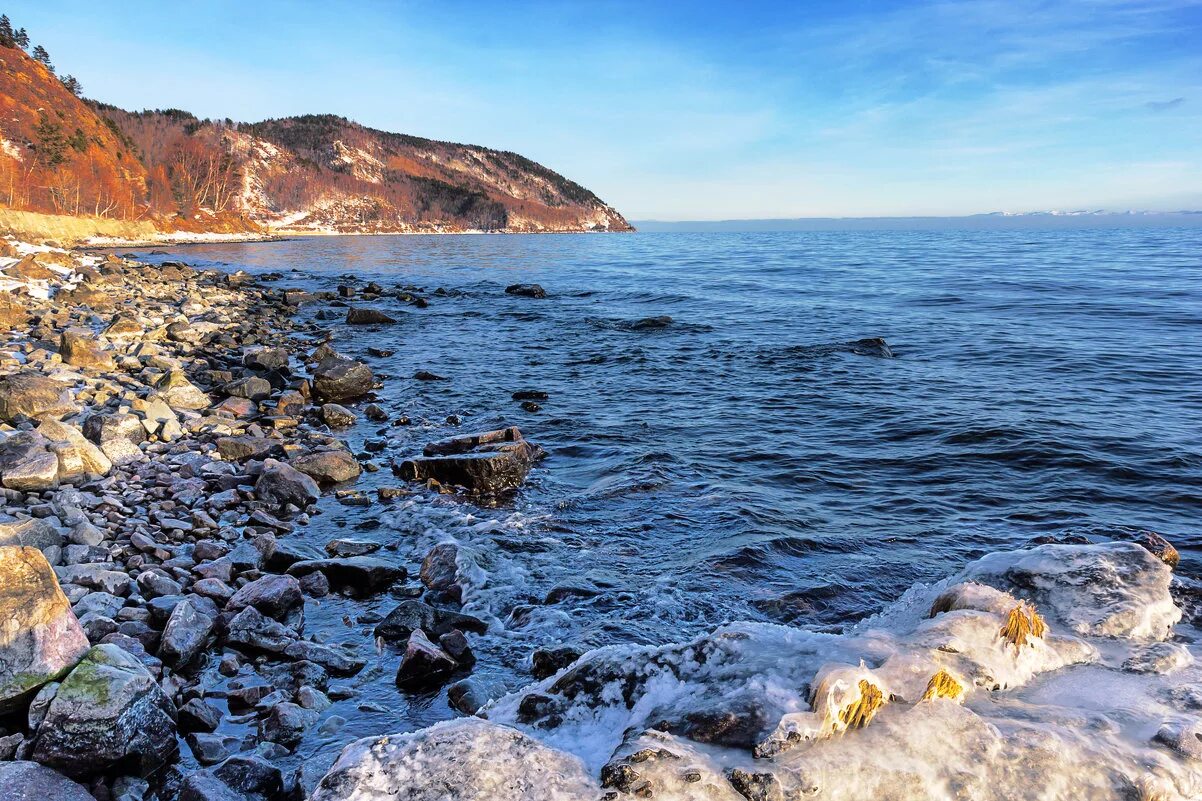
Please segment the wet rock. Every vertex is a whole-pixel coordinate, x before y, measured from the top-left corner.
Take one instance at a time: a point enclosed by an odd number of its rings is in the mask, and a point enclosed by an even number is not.
[[[495,494],[514,489],[521,485],[534,463],[546,454],[542,448],[524,439],[515,426],[432,443],[425,448],[423,456],[403,461],[396,470],[406,480],[423,482],[432,479],[442,484],[461,486],[480,494]]]
[[[325,484],[346,482],[357,478],[362,472],[359,462],[350,452],[338,449],[313,452],[296,457],[289,462],[293,467],[319,482]]]
[[[32,371],[0,376],[0,420],[11,423],[22,417],[43,419],[53,417],[57,418],[78,411],[72,393],[62,383]]]
[[[255,653],[265,653],[281,655],[297,640],[296,632],[286,625],[265,616],[251,605],[238,612],[229,622],[225,638],[230,645]]]
[[[291,466],[274,459],[267,459],[264,463],[263,470],[255,485],[255,494],[259,500],[282,507],[291,504],[301,508],[317,501],[320,496],[320,489],[314,480]]]
[[[162,633],[158,654],[163,662],[178,669],[191,664],[201,653],[211,639],[215,630],[216,622],[211,601],[191,598],[186,598],[175,606]]]
[[[508,690],[502,683],[474,676],[458,680],[448,688],[447,695],[449,707],[467,715],[474,715],[487,703],[506,694]]]
[[[377,309],[362,307],[353,307],[348,309],[346,317],[346,323],[352,325],[389,324],[397,323],[396,319]]]
[[[185,779],[180,788],[179,801],[278,801],[283,797],[284,785],[281,771],[262,757],[250,754],[240,754],[228,758],[219,765],[190,775]]]
[[[441,543],[432,547],[423,560],[420,572],[420,578],[424,586],[433,591],[440,593],[446,593],[458,599],[462,591],[458,583],[458,546],[453,543]]]
[[[407,801],[466,801],[471,798],[492,801],[529,801],[533,799],[555,799],[561,801],[595,801],[602,794],[578,758],[542,744],[512,728],[472,717],[445,722],[412,734],[364,738],[348,745],[312,794],[309,801],[354,801],[386,794],[389,788],[405,787]],[[412,782],[414,775],[423,777],[420,782]]]
[[[1157,742],[1164,744],[1181,755],[1191,760],[1202,760],[1202,720],[1194,718],[1165,724],[1157,733],[1153,739]]]
[[[180,731],[184,733],[201,732],[212,732],[216,730],[221,720],[221,713],[218,709],[198,698],[194,698],[181,706],[178,712],[178,726]]]
[[[475,664],[476,660],[465,634],[456,628],[441,636],[437,639],[439,647],[457,663],[462,667],[469,667]]]
[[[410,634],[404,655],[397,673],[396,682],[400,688],[412,691],[427,689],[441,685],[459,668],[459,664],[448,654],[430,641],[420,628]]]
[[[1154,532],[1148,531],[1142,531],[1134,536],[1134,540],[1147,549],[1171,568],[1175,569],[1180,562],[1180,555],[1176,548],[1164,537]]]
[[[79,328],[68,328],[61,334],[59,350],[64,363],[74,366],[103,371],[114,370],[116,365],[111,351],[105,349],[92,331]]]
[[[444,381],[448,380],[446,376],[439,375],[429,371],[423,370],[419,370],[414,373],[413,379],[421,381]]]
[[[382,547],[380,543],[366,540],[348,539],[336,539],[326,544],[326,551],[332,557],[339,558],[365,555],[376,552]]]
[[[410,599],[402,601],[375,627],[375,636],[391,641],[406,640],[414,630],[421,629],[436,637],[447,633],[454,629],[483,634],[487,629],[487,624],[478,618],[451,610],[434,607],[419,601]]]
[[[764,772],[755,773],[746,771],[739,768],[733,768],[727,774],[728,779],[737,792],[749,801],[785,801],[785,795],[779,780],[772,773]]]
[[[332,675],[343,677],[355,675],[366,665],[365,661],[344,649],[319,643],[300,640],[289,645],[284,651],[284,655],[292,659],[307,661],[318,665]]]
[[[532,666],[531,672],[535,679],[543,679],[551,676],[572,664],[582,655],[583,651],[573,646],[561,645],[562,646],[541,647],[534,650],[531,656]]]
[[[507,294],[525,297],[540,299],[546,298],[547,294],[544,288],[538,284],[511,284],[504,289]]]
[[[6,801],[95,801],[94,797],[82,786],[50,768],[33,761],[16,761],[14,762],[0,762],[0,793]]]
[[[88,641],[48,562],[40,551],[30,547],[0,547],[0,619],[3,623],[3,632],[0,638],[0,714],[17,710],[42,685],[60,678],[78,662],[88,650]]]
[[[406,577],[407,572],[405,568],[379,558],[367,556],[359,556],[342,559],[320,559],[298,562],[288,567],[287,573],[293,576],[302,577],[315,572],[323,573],[333,588],[347,588],[356,593],[371,593],[390,587],[393,583]]]
[[[538,390],[520,390],[512,393],[511,398],[518,401],[529,401],[546,400],[550,397],[547,392]]]
[[[259,733],[261,739],[291,748],[300,743],[306,730],[317,722],[318,714],[314,711],[289,702],[276,704],[260,724]]]
[[[94,646],[62,682],[35,734],[31,758],[73,776],[87,776],[120,765],[133,765],[143,772],[148,772],[174,757],[177,751],[174,707],[146,668],[133,656],[114,645]]]
[[[333,403],[326,403],[321,408],[321,415],[324,422],[328,425],[335,428],[348,427],[353,425],[357,420],[356,416],[351,411],[340,405]]]
[[[221,761],[230,756],[236,749],[239,743],[239,739],[230,735],[221,735],[205,732],[198,732],[187,735],[185,739],[197,762],[203,765],[211,765]]]
[[[248,583],[236,592],[225,606],[226,611],[236,613],[247,607],[253,607],[266,616],[282,621],[291,616],[293,612],[302,607],[304,602],[300,585],[296,577],[284,575],[267,575]]]
[[[366,365],[340,356],[331,356],[322,360],[313,373],[313,386],[318,397],[325,401],[334,402],[349,400],[363,396],[372,390],[374,382],[374,374]]]

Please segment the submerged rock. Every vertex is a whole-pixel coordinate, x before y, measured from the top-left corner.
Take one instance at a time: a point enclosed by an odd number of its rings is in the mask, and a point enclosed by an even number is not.
[[[75,777],[92,775],[120,765],[131,765],[145,774],[174,757],[177,751],[174,707],[151,675],[139,660],[116,645],[94,646],[59,686],[34,737],[31,758]]]
[[[41,552],[31,547],[0,547],[0,714],[16,711],[42,685],[60,678],[78,662],[88,650],[89,643],[49,564]]]
[[[348,309],[346,317],[346,323],[352,325],[392,324],[398,321],[389,315],[377,309],[362,307],[353,307]]]
[[[549,747],[512,728],[473,718],[466,718],[442,723],[412,734],[365,738],[348,745],[310,797],[310,801],[358,801],[371,798],[385,798],[404,786],[406,801],[530,801],[537,798],[559,801],[597,801],[601,790],[576,757]]]
[[[543,299],[548,296],[545,290],[540,284],[511,284],[504,289],[507,294],[539,299]]]

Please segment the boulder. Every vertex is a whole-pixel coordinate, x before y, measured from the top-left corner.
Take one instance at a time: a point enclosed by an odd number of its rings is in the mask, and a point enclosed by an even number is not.
[[[91,648],[59,687],[34,735],[31,758],[74,777],[88,776],[118,767],[133,766],[144,775],[173,758],[177,751],[174,707],[150,673],[138,659],[115,645],[103,644]]]
[[[194,773],[186,778],[180,788],[179,801],[279,801],[284,792],[284,783],[280,769],[261,757],[253,754],[237,754],[225,760],[215,767]]]
[[[8,293],[1,293],[0,298],[0,329],[11,329],[24,326],[28,321],[30,316],[27,308]]]
[[[392,324],[397,322],[396,319],[377,309],[361,307],[348,308],[346,319],[346,324],[357,325],[382,324]]]
[[[375,636],[386,640],[395,641],[407,639],[414,630],[421,629],[433,636],[439,637],[455,629],[477,633],[487,632],[487,624],[478,618],[451,610],[434,607],[413,598],[401,602],[388,613],[383,620],[378,623],[374,631]]]
[[[60,276],[39,261],[38,254],[30,253],[5,269],[5,276],[34,280],[49,280]]]
[[[60,337],[59,352],[64,362],[69,365],[102,371],[113,370],[116,366],[111,351],[106,350],[93,332],[87,329],[71,327],[65,330]]]
[[[274,439],[244,435],[240,436],[219,437],[216,441],[217,451],[224,460],[240,462],[250,459],[262,459],[282,455],[283,451],[281,441]]]
[[[59,457],[49,450],[50,442],[38,432],[21,431],[0,442],[0,482],[4,487],[20,491],[40,491],[57,485],[59,470]]]
[[[354,801],[389,797],[403,787],[406,801],[529,801],[533,799],[553,799],[560,801],[594,801],[603,794],[578,757],[549,747],[510,727],[475,718],[464,718],[440,723],[414,733],[364,738],[348,745],[311,795],[309,801]]]
[[[290,504],[302,508],[317,501],[320,496],[320,489],[313,479],[289,465],[274,459],[267,459],[264,463],[263,470],[255,484],[255,494],[259,500],[279,506]]]
[[[317,722],[318,713],[290,702],[273,705],[270,711],[260,724],[259,733],[261,739],[291,748],[299,744],[306,730]]]
[[[0,420],[11,423],[20,417],[39,418],[60,417],[78,411],[71,392],[62,383],[33,371],[0,376]]]
[[[412,481],[426,481],[432,479],[444,484],[462,486],[476,493],[494,494],[514,489],[521,485],[534,463],[546,455],[542,448],[524,439],[520,431],[512,427],[458,437],[426,445],[423,456],[406,460],[399,465],[398,472],[402,478]]]
[[[60,678],[78,662],[88,650],[88,641],[46,558],[34,547],[0,547],[0,715],[19,709],[25,700],[46,683]]]
[[[260,401],[269,398],[272,392],[272,386],[267,379],[256,376],[249,376],[228,383],[221,387],[221,391],[229,396],[256,401]]]
[[[0,788],[4,788],[1,794],[6,801],[95,801],[94,797],[82,786],[48,767],[32,761],[16,761],[14,762],[0,762]]]
[[[193,384],[182,370],[174,369],[166,373],[156,384],[156,389],[166,403],[173,409],[198,410],[208,408],[211,404],[211,400],[207,394]]]
[[[324,401],[337,402],[361,397],[372,390],[374,383],[374,376],[370,368],[363,364],[337,355],[331,355],[322,360],[313,373],[313,383],[315,394]]]
[[[250,652],[281,655],[298,639],[295,631],[281,623],[265,616],[251,605],[241,610],[229,621],[226,634],[226,641],[231,645]]]
[[[115,315],[103,332],[106,337],[116,339],[127,339],[140,338],[146,329],[133,314],[120,313]]]
[[[44,519],[34,518],[26,519],[6,519],[0,520],[0,547],[19,546],[25,546],[43,550],[54,547],[61,547],[63,543],[63,535],[56,527]]]
[[[290,462],[291,466],[322,484],[339,483],[357,478],[361,473],[361,467],[355,456],[346,450],[334,449],[309,453],[293,458]]]

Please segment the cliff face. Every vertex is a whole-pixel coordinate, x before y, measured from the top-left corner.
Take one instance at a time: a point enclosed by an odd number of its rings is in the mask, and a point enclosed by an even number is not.
[[[153,221],[162,231],[211,231],[451,232],[460,231],[632,231],[623,217],[582,186],[518,154],[379,131],[331,115],[311,115],[252,123],[201,120],[179,110],[129,112],[76,97],[49,70],[17,48],[0,47],[0,204],[21,210]]]

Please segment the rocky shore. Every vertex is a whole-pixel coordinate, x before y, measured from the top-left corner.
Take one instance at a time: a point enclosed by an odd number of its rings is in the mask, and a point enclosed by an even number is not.
[[[988,555],[934,586],[917,585],[886,610],[838,635],[761,623],[733,623],[685,642],[583,650],[552,642],[529,653],[526,687],[499,685],[476,660],[485,637],[508,623],[469,614],[472,563],[449,538],[422,545],[369,535],[377,521],[348,514],[370,508],[406,514],[411,500],[460,492],[483,504],[518,489],[544,452],[513,425],[429,442],[417,453],[398,453],[388,435],[413,421],[375,401],[395,354],[374,346],[359,360],[341,354],[324,323],[395,327],[398,304],[420,309],[439,299],[420,290],[347,279],[329,292],[294,288],[281,276],[199,271],[175,260],[154,264],[7,242],[0,249],[0,422],[0,799],[84,801],[279,801],[695,799],[782,801],[786,799],[1185,799],[1202,797],[1202,710],[1196,604],[1185,615],[1170,591],[1179,554],[1157,534],[1126,531],[1123,542],[1050,539],[1023,550]],[[408,714],[445,697],[447,705],[422,718],[436,725],[393,727],[388,706],[412,698]],[[304,534],[342,509],[348,531],[316,545]],[[825,346],[865,355],[892,355],[882,339]],[[536,303],[547,294],[538,285],[510,285],[505,292]],[[547,394],[530,388],[511,395],[531,412]],[[378,695],[380,676],[396,694]],[[415,382],[442,378],[421,369]]]
[[[323,491],[349,507],[386,503],[410,493],[404,482],[378,487],[375,498],[353,488],[362,470],[380,471],[370,452],[353,454],[339,434],[361,417],[387,425],[389,414],[367,400],[379,382],[369,365],[341,356],[322,328],[292,319],[299,304],[323,299],[236,273],[200,272],[175,261],[152,267],[114,256],[87,255],[8,241],[0,247],[0,323],[9,333],[0,355],[0,655],[0,780],[18,798],[212,801],[305,798],[318,777],[278,767],[334,701],[354,696],[353,678],[385,642],[395,643],[397,686],[417,691],[465,676],[474,662],[467,634],[483,632],[485,623],[458,611],[454,545],[438,546],[417,568],[375,542],[349,537],[330,542],[322,552],[289,537],[308,522]],[[452,485],[481,495],[516,488],[541,451],[512,428],[433,443],[394,471],[436,489]],[[329,643],[327,633],[305,630],[306,601],[381,594],[400,599],[358,648]],[[383,314],[361,305],[346,314],[351,324],[389,322]],[[386,289],[341,290],[369,301]]]

